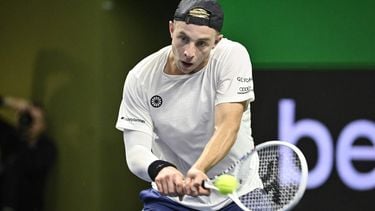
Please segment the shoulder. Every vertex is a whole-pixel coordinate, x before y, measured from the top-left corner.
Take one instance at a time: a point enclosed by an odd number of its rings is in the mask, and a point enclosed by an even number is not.
[[[248,54],[248,52],[245,46],[240,43],[236,41],[230,40],[226,38],[223,38],[217,45],[214,51],[214,54],[218,54],[219,55],[223,54],[227,54],[229,55],[233,53],[243,53]]]
[[[161,75],[163,70],[169,53],[171,48],[169,45],[152,54],[148,56],[143,59],[132,68],[127,74],[124,86],[124,91],[131,91],[136,92],[141,91],[147,88],[151,83],[153,81],[160,75]]]
[[[132,70],[128,71],[135,76],[138,76],[149,73],[154,69],[163,68],[164,66],[164,62],[168,55],[171,47],[167,46],[151,54],[143,59],[134,66]]]
[[[211,55],[211,62],[215,64],[216,67],[221,67],[225,66],[226,67],[233,66],[233,64],[242,63],[240,64],[244,63],[251,64],[250,57],[250,56],[245,46],[238,42],[223,38],[217,45],[214,49]]]

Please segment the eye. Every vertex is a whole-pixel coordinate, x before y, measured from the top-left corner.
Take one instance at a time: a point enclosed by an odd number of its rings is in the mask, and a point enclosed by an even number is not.
[[[189,38],[187,36],[181,35],[177,37],[182,41],[182,42],[187,43],[189,42]]]
[[[208,43],[204,41],[198,41],[196,44],[197,47],[202,48],[208,46]]]

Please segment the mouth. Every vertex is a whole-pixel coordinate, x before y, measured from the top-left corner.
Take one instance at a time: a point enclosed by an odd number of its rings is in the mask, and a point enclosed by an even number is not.
[[[181,61],[182,64],[184,68],[188,68],[192,66],[194,64],[192,63]]]

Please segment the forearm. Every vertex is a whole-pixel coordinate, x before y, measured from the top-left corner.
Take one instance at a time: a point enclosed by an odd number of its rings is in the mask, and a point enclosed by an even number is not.
[[[148,173],[148,168],[150,164],[159,159],[151,152],[152,141],[152,137],[145,133],[138,131],[133,131],[127,130],[123,132],[124,137],[124,141],[126,153],[126,161],[130,171],[137,176],[146,181],[152,181]]]
[[[189,170],[186,176],[185,183],[186,185],[185,190],[186,194],[194,196],[201,195],[208,195],[209,191],[201,187],[202,181],[207,179],[207,172],[224,158],[228,153],[231,149],[236,140],[239,127],[239,123],[236,119],[228,118],[219,118],[216,125],[215,129],[216,129],[213,135],[197,160]]]
[[[215,131],[208,143],[205,147],[202,153],[198,159],[192,167],[204,172],[208,171],[225,157],[231,149],[235,142],[237,138],[237,134],[239,130],[244,109],[246,108],[248,102],[241,102],[237,103],[227,103],[216,106],[215,117]]]
[[[214,134],[211,138],[198,159],[192,167],[202,171],[207,172],[225,157],[228,153],[232,147],[236,140],[237,136],[238,129],[232,125],[223,124],[215,130]]]

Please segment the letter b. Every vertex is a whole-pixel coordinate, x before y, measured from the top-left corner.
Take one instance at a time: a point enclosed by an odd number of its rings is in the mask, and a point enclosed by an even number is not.
[[[282,99],[279,103],[279,139],[289,142],[297,146],[298,140],[304,137],[308,137],[312,139],[315,143],[317,147],[317,161],[315,167],[309,166],[309,179],[307,187],[311,189],[316,188],[320,186],[327,180],[330,175],[333,165],[333,145],[331,135],[326,126],[320,122],[316,120],[312,119],[302,119],[295,122],[295,104],[294,100],[290,99]],[[305,158],[308,160],[310,158]]]

